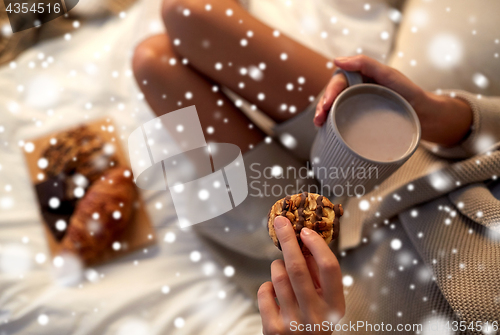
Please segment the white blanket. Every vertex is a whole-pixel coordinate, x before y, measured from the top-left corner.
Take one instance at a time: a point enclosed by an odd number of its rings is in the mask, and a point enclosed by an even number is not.
[[[28,139],[58,129],[62,129],[85,120],[108,116],[116,123],[125,148],[128,134],[139,125],[154,117],[133,80],[130,62],[134,46],[146,36],[163,31],[159,15],[159,0],[138,3],[126,13],[112,19],[84,24],[69,35],[39,44],[22,54],[16,61],[2,67],[0,73],[0,334],[120,334],[146,335],[153,334],[261,334],[260,317],[252,299],[245,296],[231,279],[231,264],[216,264],[192,230],[180,230],[171,200],[167,193],[147,191],[142,192],[157,233],[158,245],[86,271],[80,285],[64,286],[58,283],[55,269],[49,255],[33,190],[30,184],[22,152]],[[315,8],[307,1],[297,1],[288,7],[286,1],[257,0],[252,3],[252,11],[261,18],[329,56],[354,53],[358,47],[371,55],[380,57],[389,51],[390,39],[381,39],[380,34],[385,31],[392,37],[393,29],[385,7],[374,7],[372,12],[365,11],[361,2],[349,2],[355,11],[345,11],[346,1],[317,1]],[[295,34],[300,27],[307,33],[300,36]],[[348,34],[343,34],[342,29],[348,29]]]

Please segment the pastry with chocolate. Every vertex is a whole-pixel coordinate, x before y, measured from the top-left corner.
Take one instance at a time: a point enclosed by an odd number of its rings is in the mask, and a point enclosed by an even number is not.
[[[91,184],[85,195],[77,204],[62,242],[62,252],[71,252],[79,256],[86,265],[98,262],[103,251],[112,247],[113,242],[118,241],[130,221],[133,214],[137,197],[137,191],[130,171],[123,167],[119,167],[108,170],[102,177]]]
[[[306,227],[317,232],[323,238],[327,244],[338,237],[339,231],[339,219],[343,214],[343,209],[341,204],[332,204],[329,199],[321,195],[305,192],[285,197],[277,201],[272,207],[268,216],[268,228],[269,234],[276,246],[281,250],[281,247],[274,228],[274,219],[278,216],[283,216],[289,219],[294,229],[300,247],[304,255],[310,254],[310,250],[301,242],[300,233],[303,227]]]
[[[78,127],[61,133],[51,139],[50,144],[42,153],[41,158],[47,159],[47,166],[44,170],[46,176],[44,180],[35,186],[44,221],[57,241],[61,241],[66,233],[66,229],[77,202],[84,194],[89,184],[96,180],[109,168],[116,165],[116,160],[112,144],[108,143],[96,132],[85,126]],[[49,206],[50,199],[56,202],[56,206]]]
[[[97,179],[106,169],[116,164],[116,158],[114,154],[113,144],[107,143],[94,131],[85,126],[81,126],[61,133],[54,138],[54,142],[44,151],[42,155],[48,162],[48,166],[45,170],[47,177],[51,178],[63,175],[80,175],[86,178],[90,183]]]
[[[76,201],[74,198],[68,198],[67,194],[68,192],[66,182],[64,176],[60,175],[60,176],[47,179],[35,185],[35,189],[40,205],[43,220],[57,241],[61,241],[66,232],[66,228],[70,218],[73,213]]]

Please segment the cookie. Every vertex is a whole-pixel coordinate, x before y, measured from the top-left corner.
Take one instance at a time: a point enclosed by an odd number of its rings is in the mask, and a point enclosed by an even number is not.
[[[272,207],[268,216],[268,232],[275,245],[281,250],[281,247],[274,228],[274,219],[278,216],[283,216],[288,218],[292,224],[300,247],[304,255],[310,254],[310,250],[301,242],[300,233],[303,227],[306,227],[317,232],[323,238],[327,244],[338,237],[339,231],[339,219],[343,214],[343,209],[341,204],[334,205],[326,197],[313,193],[304,192],[286,197],[277,201]]]

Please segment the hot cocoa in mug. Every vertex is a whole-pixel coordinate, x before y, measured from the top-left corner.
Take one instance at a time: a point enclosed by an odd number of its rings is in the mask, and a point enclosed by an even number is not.
[[[357,73],[342,71],[346,75],[349,85],[335,100],[325,124],[318,133],[311,151],[311,159],[316,176],[320,181],[326,193],[333,192],[333,188],[337,185],[350,185],[354,188],[358,185],[357,194],[362,189],[365,194],[392,174],[414,153],[421,137],[421,129],[417,115],[409,103],[397,93],[380,85],[363,83],[361,75]],[[327,173],[333,170],[337,173]]]

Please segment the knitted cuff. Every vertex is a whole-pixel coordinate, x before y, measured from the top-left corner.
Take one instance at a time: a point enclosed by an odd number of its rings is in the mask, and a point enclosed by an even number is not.
[[[466,158],[495,149],[500,145],[500,98],[496,97],[486,97],[459,90],[447,90],[440,93],[455,98],[460,99],[469,104],[473,113],[473,121],[470,132],[466,138],[456,146],[449,148],[442,147],[431,143],[424,142],[423,145],[428,148],[437,155],[447,158]]]

